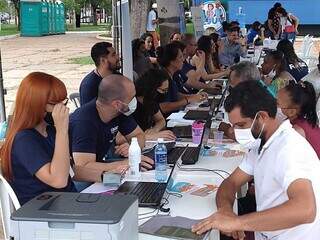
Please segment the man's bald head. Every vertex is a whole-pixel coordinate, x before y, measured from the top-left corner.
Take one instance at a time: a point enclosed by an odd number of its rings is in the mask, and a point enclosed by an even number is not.
[[[106,103],[110,102],[114,100],[119,100],[125,102],[127,102],[131,100],[135,95],[135,88],[133,82],[127,78],[121,75],[117,74],[113,74],[111,75],[106,76],[108,77],[103,78],[99,86],[98,93],[98,100],[102,103]]]

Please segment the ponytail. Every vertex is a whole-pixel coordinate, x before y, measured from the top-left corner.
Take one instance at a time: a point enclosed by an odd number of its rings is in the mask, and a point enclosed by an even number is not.
[[[300,109],[300,114],[299,112],[298,118],[302,118],[305,119],[314,127],[318,126],[318,118],[317,114],[316,109],[317,100],[315,91],[313,86],[310,82],[304,81],[306,82],[301,82],[297,84],[290,84],[285,88],[286,90],[289,94],[291,98],[292,103],[298,105]]]

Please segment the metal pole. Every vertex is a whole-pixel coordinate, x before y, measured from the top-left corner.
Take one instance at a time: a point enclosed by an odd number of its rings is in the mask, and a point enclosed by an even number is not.
[[[112,20],[113,24],[112,28],[113,44],[113,45],[117,52],[119,52],[118,37],[118,22],[117,5],[117,0],[112,0],[112,16],[113,16]]]
[[[1,48],[0,50],[0,122],[2,122],[6,121],[5,103],[4,94],[5,96],[5,91],[3,83],[2,65],[1,52]]]

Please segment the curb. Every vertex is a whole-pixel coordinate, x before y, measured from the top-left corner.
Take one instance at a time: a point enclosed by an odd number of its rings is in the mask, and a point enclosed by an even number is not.
[[[114,39],[111,37],[103,37],[98,34],[96,36],[97,39],[102,40],[112,41]]]
[[[2,40],[6,40],[20,37],[20,34],[15,34],[15,35],[1,36],[0,38],[0,42]]]
[[[106,31],[66,31],[66,34],[93,34],[106,33]]]

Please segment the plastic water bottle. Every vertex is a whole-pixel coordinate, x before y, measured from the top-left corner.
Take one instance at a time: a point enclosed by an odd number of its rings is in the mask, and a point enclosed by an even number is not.
[[[129,170],[130,178],[139,179],[141,176],[139,168],[141,160],[141,151],[137,138],[132,138],[132,140],[129,149],[129,165],[130,169]]]
[[[3,140],[6,136],[7,126],[7,122],[5,121],[1,123],[0,124],[0,140]]]
[[[158,143],[155,149],[155,179],[159,182],[165,182],[167,179],[167,151],[166,147],[162,138],[158,138]]]

